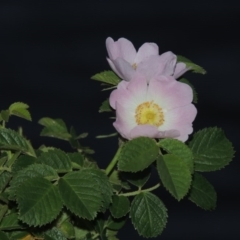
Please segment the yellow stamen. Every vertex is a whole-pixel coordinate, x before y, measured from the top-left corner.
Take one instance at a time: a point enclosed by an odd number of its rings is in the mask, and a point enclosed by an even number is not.
[[[135,111],[135,118],[138,125],[142,125],[147,124],[153,125],[158,127],[162,125],[164,122],[164,116],[163,109],[157,104],[152,101],[150,102],[145,102],[139,105],[138,106]]]
[[[135,62],[133,65],[132,63],[132,67],[135,71],[137,68],[137,64]]]

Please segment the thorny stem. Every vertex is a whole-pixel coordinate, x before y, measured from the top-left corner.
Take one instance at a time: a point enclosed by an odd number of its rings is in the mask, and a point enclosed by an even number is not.
[[[155,186],[145,189],[142,190],[141,187],[139,190],[131,192],[126,193],[122,193],[117,196],[133,196],[137,195],[142,192],[148,192],[152,191],[156,189],[160,186],[160,183],[156,184]]]
[[[118,160],[118,158],[120,154],[122,147],[123,149],[124,144],[125,143],[121,144],[114,157],[107,167],[105,171],[106,175],[109,175],[112,171]]]

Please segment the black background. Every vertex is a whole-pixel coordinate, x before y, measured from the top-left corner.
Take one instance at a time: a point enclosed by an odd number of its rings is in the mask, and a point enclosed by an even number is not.
[[[106,60],[105,40],[109,35],[116,40],[121,37],[129,39],[138,48],[145,42],[154,42],[158,44],[161,53],[171,50],[176,54],[183,55],[205,68],[208,73],[204,76],[196,74],[187,74],[187,78],[194,84],[199,95],[198,114],[194,124],[195,131],[204,127],[217,126],[223,128],[227,136],[233,143],[236,151],[240,148],[239,137],[240,132],[239,121],[240,110],[239,105],[239,60],[240,50],[239,25],[240,7],[237,1],[189,1],[166,0],[158,1],[27,1],[0,1],[0,109],[7,109],[10,104],[16,101],[22,101],[29,104],[33,119],[31,123],[13,117],[10,121],[9,126],[15,128],[23,125],[25,135],[31,139],[35,149],[44,143],[71,150],[63,141],[38,137],[42,127],[36,123],[42,117],[63,118],[68,126],[73,125],[79,133],[84,132],[89,132],[89,137],[82,143],[90,146],[96,150],[95,158],[98,162],[100,167],[105,168],[117,149],[117,138],[96,140],[94,135],[113,133],[114,129],[108,114],[98,113],[98,108],[103,100],[108,96],[109,92],[100,92],[101,88],[99,83],[89,79],[96,73],[110,69]],[[240,219],[239,194],[240,190],[239,163],[239,155],[237,151],[233,162],[223,170],[205,175],[215,187],[218,194],[218,203],[215,211],[207,212],[198,208],[185,199],[179,203],[168,195],[164,189],[156,192],[162,199],[169,210],[169,220],[166,228],[159,239],[240,239],[239,225]],[[119,235],[120,239],[142,239],[134,230],[133,226],[128,222]]]

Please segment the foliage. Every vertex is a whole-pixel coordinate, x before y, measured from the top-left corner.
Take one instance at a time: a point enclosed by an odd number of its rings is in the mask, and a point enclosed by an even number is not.
[[[223,131],[217,127],[204,129],[197,132],[188,144],[175,139],[162,139],[158,140],[145,137],[139,137],[129,141],[119,138],[119,148],[106,169],[100,169],[90,154],[95,153],[92,149],[81,144],[87,133],[77,134],[73,127],[69,128],[62,119],[53,119],[48,117],[40,118],[39,123],[44,127],[39,135],[60,139],[69,143],[73,150],[72,152],[65,152],[59,148],[43,146],[36,150],[21,132],[6,127],[10,117],[15,116],[31,121],[31,117],[27,104],[20,102],[10,104],[9,108],[0,112],[0,240],[7,240],[13,239],[30,240],[42,239],[49,240],[65,240],[69,239],[82,240],[98,239],[103,240],[117,240],[117,234],[129,217],[134,227],[141,236],[151,238],[159,236],[167,225],[168,214],[165,204],[153,191],[159,187],[164,187],[178,202],[185,197],[202,209],[211,210],[216,207],[217,196],[213,186],[198,172],[207,172],[214,171],[224,168],[233,159],[234,151],[231,143],[225,136]],[[111,71],[106,71],[93,76],[92,79],[99,81],[111,88],[116,86],[121,80]],[[195,72],[205,73],[204,69],[185,58],[179,56],[178,61],[182,61]],[[158,174],[158,180],[155,186],[145,187],[154,169]],[[99,112],[113,112],[107,100],[101,106]],[[117,136],[117,133],[100,137]],[[187,80],[182,79],[181,81],[191,85]],[[197,96],[194,89],[195,102],[197,102]]]

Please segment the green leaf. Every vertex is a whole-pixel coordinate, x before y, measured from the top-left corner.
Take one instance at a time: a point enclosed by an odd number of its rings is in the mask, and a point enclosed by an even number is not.
[[[157,167],[158,173],[162,182],[164,186],[171,194],[174,197],[179,201],[180,200],[187,194],[191,184],[191,175],[190,171],[188,167],[178,156],[171,154],[167,154],[160,157],[157,160]]]
[[[30,113],[27,109],[30,107],[26,104],[21,102],[16,102],[12,104],[9,107],[9,111],[11,115],[14,115],[25,119],[30,121],[32,120],[31,117]]]
[[[213,128],[206,128],[195,133],[193,139],[189,144],[189,146],[193,152],[195,167],[195,171],[205,172],[214,171],[224,168],[233,159],[234,153],[233,147],[230,141],[226,138],[224,132],[220,129],[215,127]]]
[[[117,219],[110,216],[107,222],[107,223],[106,227],[111,230],[116,231],[120,230],[123,227],[126,222],[126,217],[119,218]]]
[[[102,207],[100,210],[103,212],[107,209],[112,201],[113,190],[111,185],[105,172],[97,169],[91,169],[89,170],[84,170],[86,171],[90,171],[92,175],[92,176],[98,184],[99,189],[100,188],[102,196]]]
[[[9,199],[14,201],[16,192],[21,184],[27,180],[37,177],[42,177],[48,180],[54,180],[58,179],[58,176],[55,170],[51,167],[47,165],[41,164],[31,164],[33,165],[29,165],[28,167],[21,170],[15,175],[10,183],[10,187],[8,188],[9,194]]]
[[[118,157],[118,166],[119,170],[129,172],[136,172],[144,170],[146,168],[152,164],[156,159],[158,155],[159,150],[155,140],[145,137],[139,137],[125,143]]]
[[[67,239],[59,229],[55,227],[52,228],[52,229],[45,232],[44,236],[44,240],[67,240]]]
[[[40,136],[45,136],[52,137],[64,140],[70,140],[72,136],[71,135],[68,131],[66,125],[62,119],[54,119],[46,117],[45,118],[41,118],[38,123],[44,126],[43,130],[41,131]]]
[[[8,205],[4,205],[0,204],[0,223],[1,221],[8,210]]]
[[[9,110],[2,110],[0,113],[0,120],[2,120],[6,122],[8,122],[10,115],[10,114]]]
[[[34,155],[32,154],[26,139],[24,138],[16,132],[10,129],[7,129],[4,128],[0,129],[0,149],[14,150],[23,152],[29,155]]]
[[[34,157],[26,155],[21,155],[14,163],[12,167],[12,172],[16,173],[16,172],[28,167],[29,166],[35,163],[37,159]]]
[[[193,155],[191,150],[187,145],[180,141],[176,139],[167,138],[165,139],[160,140],[159,144],[161,148],[162,148],[169,153],[173,154],[177,156],[188,166],[191,173],[193,172]]]
[[[148,180],[151,174],[151,169],[150,167],[148,168],[143,170],[143,171],[135,173],[127,172],[121,172],[121,177],[122,177],[135,186],[142,188]]]
[[[130,202],[128,198],[124,196],[120,196],[114,195],[113,197],[113,201],[109,209],[111,213],[114,218],[120,218],[124,216],[129,212],[130,206]]]
[[[1,231],[0,232],[0,239],[3,240],[9,240],[9,239],[5,233]]]
[[[65,204],[68,209],[77,216],[91,220],[95,218],[102,205],[102,193],[100,188],[99,190],[99,185],[88,169],[83,171],[73,172],[67,173],[64,177],[60,179],[59,184],[60,193]]]
[[[21,229],[25,228],[23,226],[18,219],[18,214],[16,213],[10,213],[10,214],[5,216],[0,223],[0,230],[10,230]]]
[[[184,83],[188,85],[192,88],[193,94],[193,103],[198,103],[198,95],[195,88],[194,87],[187,79],[183,78],[182,78],[178,81]]]
[[[111,112],[112,110],[109,104],[109,99],[106,99],[101,105],[99,109],[100,114],[102,112]]]
[[[19,211],[19,219],[30,226],[42,226],[53,221],[57,217],[61,210],[62,206],[62,201],[59,192],[58,188],[50,182],[43,178],[38,177],[31,179],[31,181],[26,181],[20,185],[16,193]]]
[[[166,225],[167,221],[167,210],[166,208],[160,199],[156,196],[149,192],[143,192],[135,196],[135,197],[132,202],[130,213],[131,220],[134,226],[137,230],[139,234],[140,235],[146,238],[155,237],[156,237],[161,234]]]
[[[116,236],[118,232],[116,231],[111,230],[107,229],[106,232],[106,236],[108,240],[119,240]]]
[[[59,227],[59,228],[63,234],[66,238],[71,239],[75,237],[75,233],[74,228],[72,224],[69,219],[67,219],[63,222],[62,222],[60,226]]]
[[[0,193],[3,191],[10,181],[12,177],[12,174],[9,172],[5,171],[1,173],[0,176]]]
[[[198,206],[206,210],[211,210],[215,209],[217,200],[217,195],[215,191],[213,186],[207,181],[205,177],[198,173],[195,173],[193,178],[192,185],[189,196],[189,200],[190,200]]]
[[[186,67],[193,71],[195,73],[206,74],[206,70],[205,70],[200,66],[196,64],[195,64],[190,60],[182,56],[178,55],[177,58],[177,62],[182,62],[186,64]]]
[[[71,161],[71,162],[75,163],[80,167],[82,167],[84,163],[84,158],[82,154],[77,152],[73,153],[69,153],[67,154],[69,158]]]
[[[93,80],[96,80],[102,82],[112,85],[116,85],[121,81],[119,77],[112,71],[103,71],[103,72],[96,74],[90,78]]]
[[[71,171],[72,167],[72,164],[70,159],[68,155],[64,152],[58,149],[54,149],[47,152],[42,153],[38,159],[38,162],[41,163],[48,165],[55,169],[57,172],[62,173],[68,172]]]

